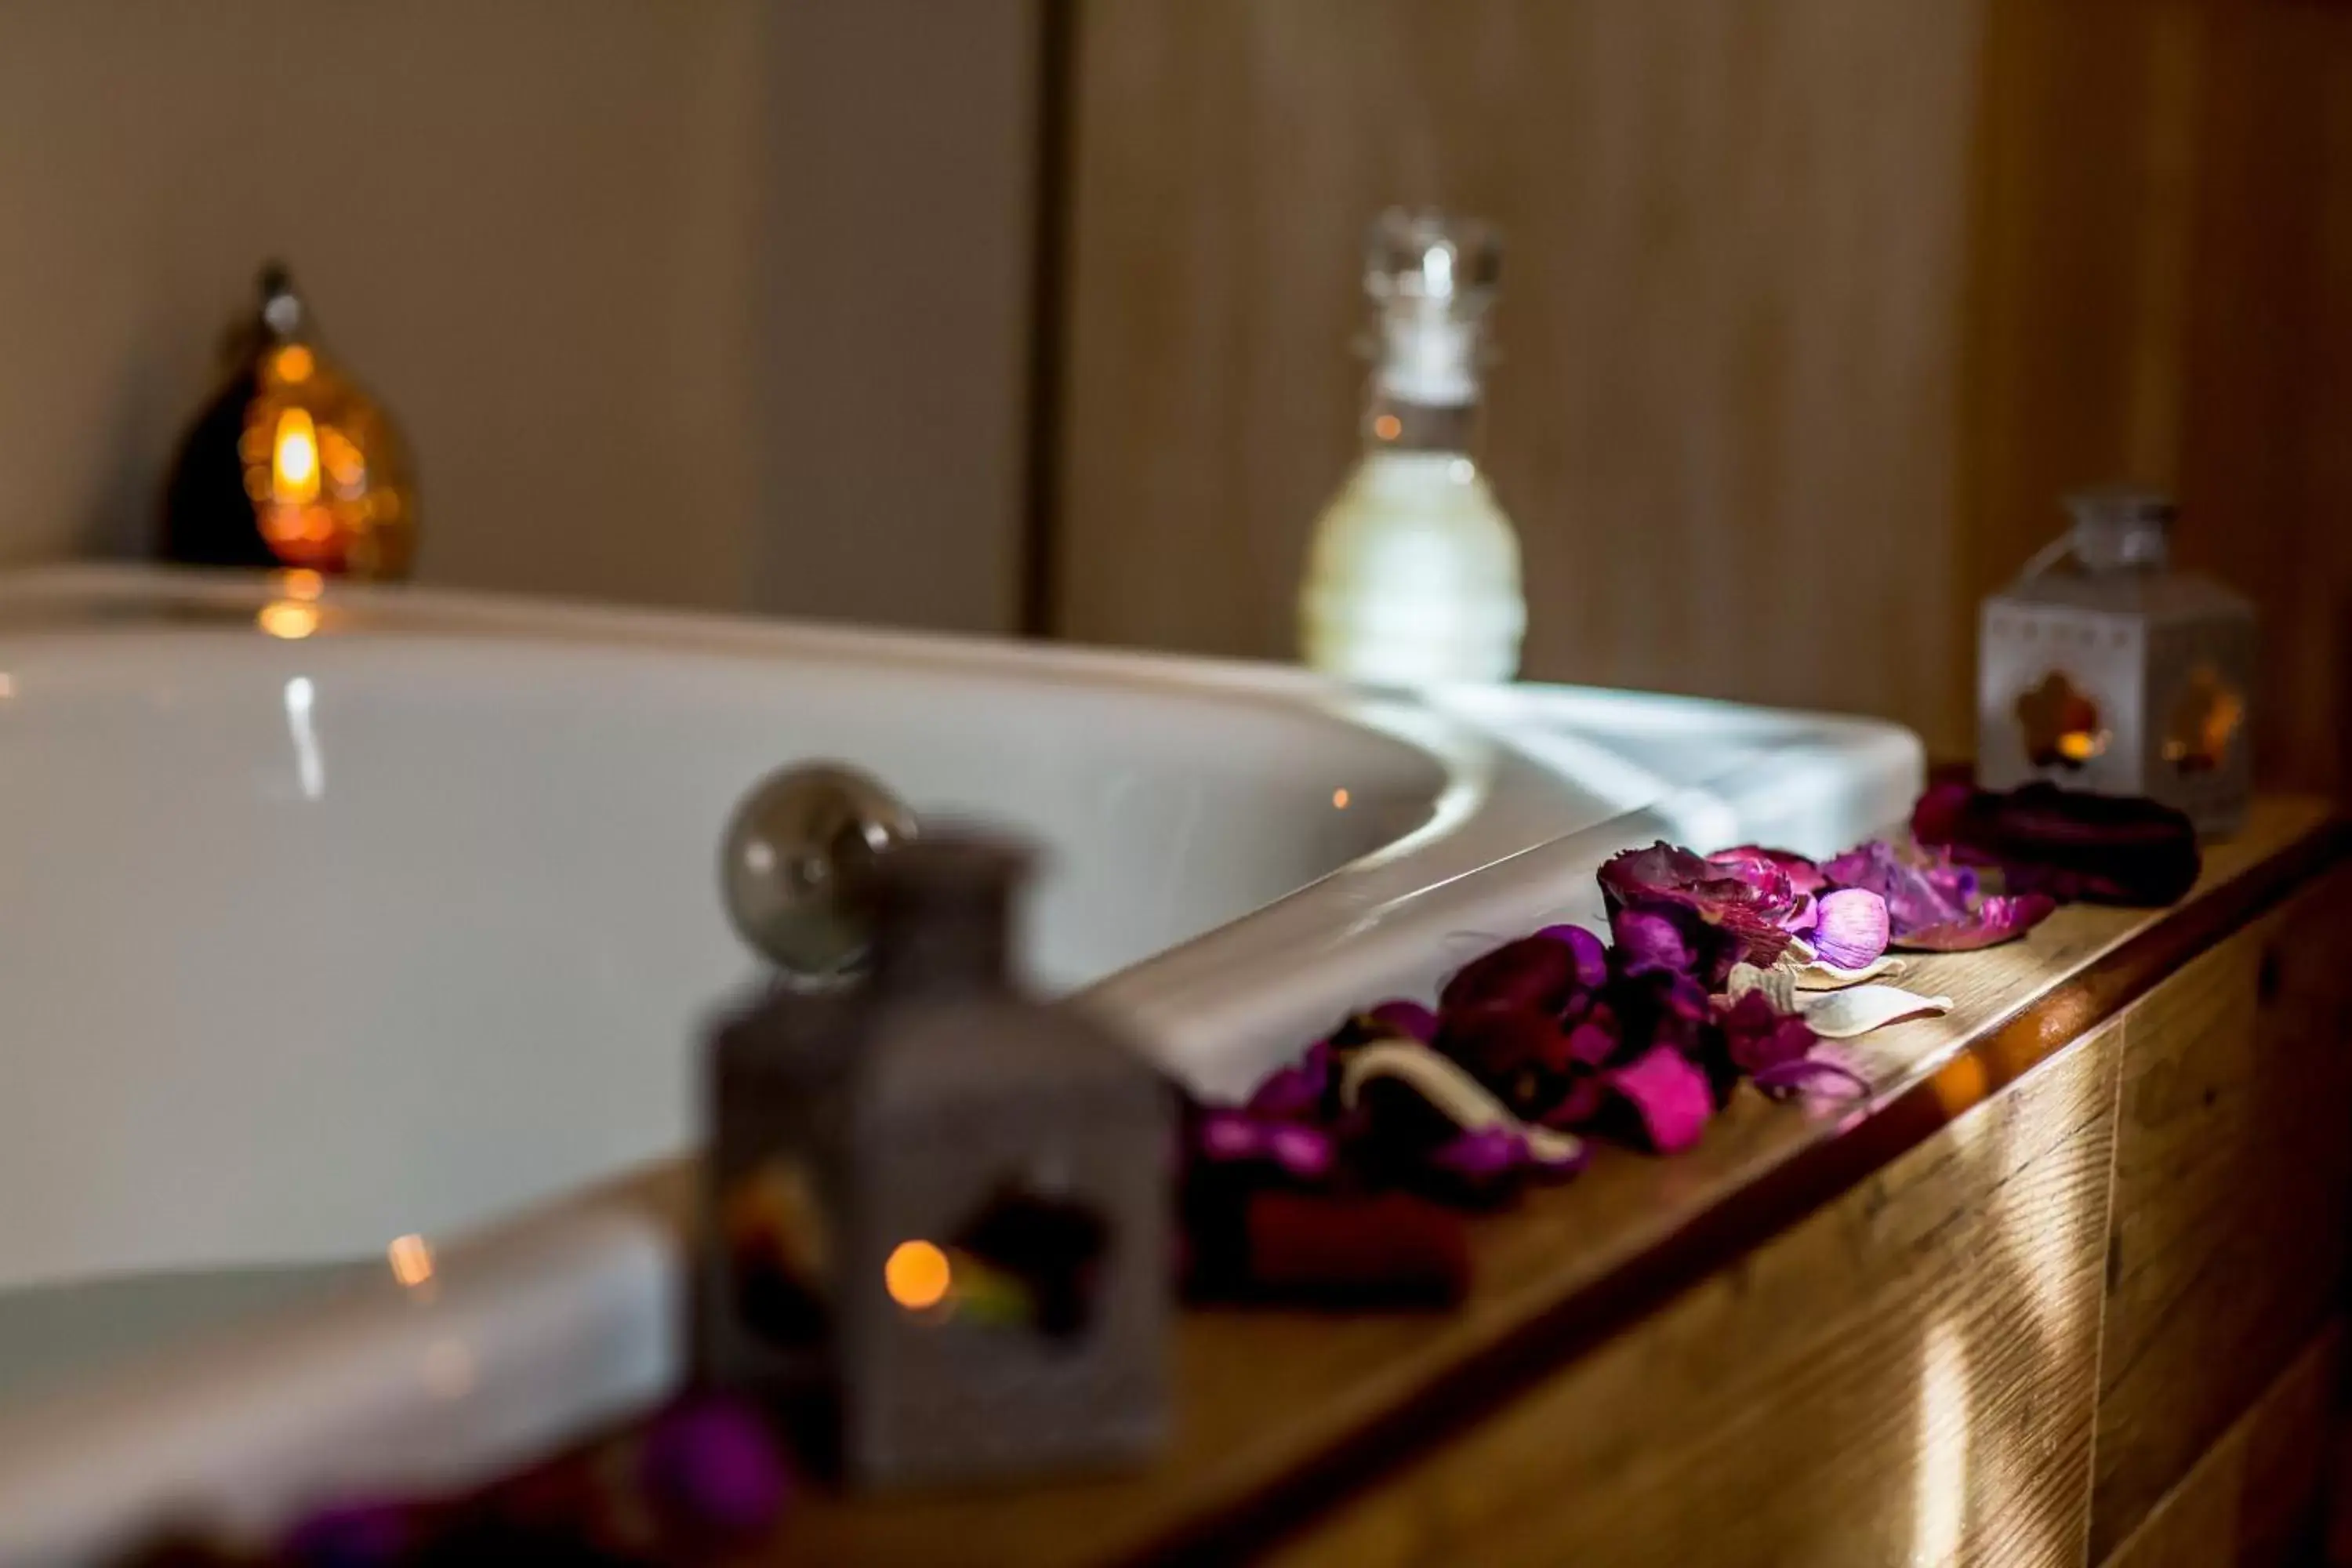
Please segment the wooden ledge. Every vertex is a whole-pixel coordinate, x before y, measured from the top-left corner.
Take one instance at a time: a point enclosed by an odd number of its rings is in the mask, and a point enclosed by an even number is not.
[[[1949,1016],[1891,1026],[1855,1043],[1874,1090],[1868,1110],[1808,1111],[1744,1093],[1712,1126],[1699,1149],[1668,1161],[1605,1149],[1578,1181],[1473,1225],[1476,1282],[1465,1306],[1442,1315],[1216,1310],[1185,1313],[1175,1343],[1177,1436],[1160,1462],[1140,1474],[984,1493],[808,1499],[772,1542],[776,1563],[1084,1563],[1232,1561],[1260,1548],[1486,1415],[1545,1375],[1837,1198],[2094,1029],[2184,964],[2352,854],[2352,829],[2314,800],[2260,802],[2241,836],[2210,849],[2199,888],[2167,911],[2063,909],[2022,942],[1984,952],[1917,958],[1902,984],[1955,999]]]

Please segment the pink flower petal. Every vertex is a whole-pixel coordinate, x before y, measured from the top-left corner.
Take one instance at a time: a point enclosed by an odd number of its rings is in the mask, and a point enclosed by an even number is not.
[[[1659,1046],[1623,1068],[1612,1069],[1606,1075],[1611,1089],[1632,1107],[1639,1119],[1652,1149],[1662,1154],[1677,1152],[1697,1143],[1713,1110],[1712,1091],[1705,1073],[1675,1049]]]

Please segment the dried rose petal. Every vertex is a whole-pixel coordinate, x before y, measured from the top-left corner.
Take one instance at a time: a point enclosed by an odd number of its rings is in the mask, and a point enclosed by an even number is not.
[[[1702,1031],[1712,1020],[1709,992],[1688,975],[1664,971],[1653,971],[1622,979],[1610,991],[1610,1004],[1620,1023],[1620,1056],[1636,1055],[1653,1045],[1670,1045],[1688,1052],[1699,1047]]]
[[[1266,1155],[1293,1179],[1308,1184],[1321,1181],[1331,1173],[1337,1163],[1337,1147],[1332,1136],[1322,1129],[1292,1123],[1280,1123],[1267,1129],[1264,1145]]]
[[[1241,1111],[1211,1109],[1199,1117],[1194,1134],[1194,1146],[1204,1158],[1213,1162],[1241,1162],[1264,1158],[1267,1152],[1267,1125]]]
[[[1663,911],[1627,907],[1612,913],[1611,919],[1619,965],[1624,973],[1636,974],[1654,970],[1687,973],[1698,962],[1690,944],[1685,941],[1675,918]]]
[[[1762,990],[1750,990],[1718,1009],[1718,1022],[1724,1033],[1728,1058],[1741,1071],[1756,1076],[1805,1057],[1816,1046],[1816,1035],[1801,1016],[1780,1012]]]
[[[1823,894],[1819,902],[1819,921],[1810,940],[1816,959],[1841,969],[1859,969],[1866,966],[1885,952],[1890,938],[1891,920],[1886,901],[1879,893],[1861,889],[1842,889]]]
[[[1813,860],[1790,851],[1751,845],[1745,845],[1716,852],[1706,858],[1720,863],[1745,861],[1761,861],[1780,872],[1797,894],[1818,892],[1826,883],[1820,867]]]
[[[1560,942],[1568,947],[1574,960],[1577,983],[1589,990],[1605,984],[1609,973],[1607,946],[1596,933],[1581,926],[1562,924],[1544,927],[1536,933],[1538,937]]]
[[[1822,1058],[1801,1058],[1784,1062],[1755,1074],[1752,1081],[1769,1097],[1780,1099],[1801,1093],[1813,1093],[1838,1099],[1861,1099],[1869,1093],[1869,1082],[1856,1070],[1842,1062]]]
[[[1793,910],[1798,896],[1786,875],[1766,861],[1749,860],[1718,863],[1661,841],[1650,848],[1622,853],[1603,863],[1597,876],[1612,914],[1622,909],[1679,905],[1727,933],[1735,945],[1729,959],[1769,965],[1787,948],[1788,937],[1778,923]],[[1700,977],[1711,985],[1719,976],[1704,973]]]
[[[1430,1044],[1435,1039],[1438,1030],[1438,1016],[1424,1005],[1409,1000],[1394,999],[1381,1004],[1370,1010],[1365,1016],[1390,1033]]]
[[[1602,1074],[1597,1071],[1588,1071],[1572,1075],[1563,1096],[1538,1117],[1539,1124],[1551,1129],[1578,1129],[1585,1127],[1601,1115],[1610,1103],[1612,1092]]]
[[[2048,914],[2055,903],[2040,894],[2011,898],[1982,895],[1975,872],[1937,859],[1909,860],[1885,841],[1873,841],[1835,858],[1823,868],[1837,885],[1876,892],[1887,902],[1894,946],[1937,951],[1963,951],[1992,945],[2021,934]]]
[[[1708,1077],[1677,1049],[1658,1046],[1626,1066],[1612,1069],[1606,1075],[1610,1089],[1634,1111],[1650,1148],[1662,1154],[1676,1152],[1696,1144],[1715,1107]]]
[[[730,1399],[704,1397],[656,1419],[646,1438],[639,1464],[646,1492],[659,1513],[684,1528],[730,1537],[748,1537],[766,1531],[784,1510],[792,1487],[781,1448],[764,1419],[750,1406]]]
[[[1543,938],[1528,937],[1507,942],[1464,966],[1443,988],[1439,1005],[1441,1015],[1477,1008],[1525,1008],[1555,1013],[1577,984],[1578,957],[1566,943]]]
[[[1517,1174],[1531,1162],[1527,1141],[1517,1131],[1497,1125],[1467,1131],[1427,1154],[1426,1163],[1435,1170],[1477,1187],[1488,1187]]]
[[[1617,1055],[1621,1045],[1619,1027],[1613,1011],[1604,1002],[1564,1037],[1564,1055],[1570,1063],[1591,1067],[1601,1066]]]
[[[1895,937],[1892,945],[1911,950],[1943,952],[1973,951],[2013,940],[2038,924],[2057,908],[2055,900],[2040,892],[2013,896],[1987,896],[1980,899],[1973,910],[1960,919],[1913,929]]]
[[[1887,907],[1892,931],[1896,933],[1966,919],[1970,889],[1961,886],[1955,879],[1932,875],[1934,868],[1906,860],[1885,840],[1874,840],[1852,849],[1826,863],[1823,869],[1836,887],[1878,893]]]
[[[1212,1163],[1229,1165],[1271,1165],[1295,1180],[1312,1183],[1329,1175],[1337,1162],[1337,1145],[1328,1131],[1296,1121],[1261,1121],[1244,1111],[1214,1108],[1202,1112],[1194,1125],[1193,1146],[1201,1158]]]
[[[1808,892],[1800,895],[1795,909],[1780,921],[1781,929],[1793,937],[1802,937],[1815,929],[1819,921],[1819,902],[1814,894]]]
[[[1250,1116],[1263,1120],[1304,1121],[1317,1120],[1326,1112],[1334,1079],[1332,1051],[1328,1042],[1316,1042],[1297,1063],[1274,1070],[1255,1089],[1244,1106]]]

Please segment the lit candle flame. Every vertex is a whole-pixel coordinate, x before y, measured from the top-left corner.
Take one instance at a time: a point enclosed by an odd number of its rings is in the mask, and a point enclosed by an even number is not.
[[[310,415],[300,407],[283,409],[277,421],[272,460],[272,500],[282,504],[306,505],[316,500],[319,491],[319,457],[315,426]]]

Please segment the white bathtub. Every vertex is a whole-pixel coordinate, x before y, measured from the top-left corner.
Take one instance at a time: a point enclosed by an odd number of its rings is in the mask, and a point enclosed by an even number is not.
[[[1916,742],[1893,727],[1658,698],[1530,687],[1408,700],[1356,694],[1289,669],[398,592],[335,590],[311,603],[255,580],[74,569],[0,586],[0,986],[7,1021],[0,1112],[0,1561],[65,1560],[160,1511],[207,1506],[249,1522],[340,1487],[451,1481],[655,1398],[677,1376],[676,1234],[655,1180],[562,1197],[688,1152],[698,1023],[757,973],[723,920],[713,867],[720,826],[742,789],[783,761],[843,758],[876,773],[924,816],[1003,823],[1048,847],[1024,933],[1038,984],[1088,994],[1198,1088],[1232,1093],[1359,1001],[1421,991],[1480,942],[1597,909],[1590,873],[1608,852],[1663,835],[1706,845],[1758,837],[1823,852],[1901,814],[1920,781]],[[383,1261],[396,1237],[436,1247],[431,1279],[403,1286]]]

